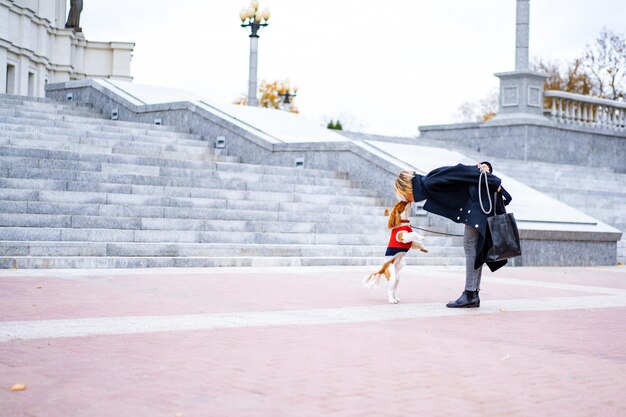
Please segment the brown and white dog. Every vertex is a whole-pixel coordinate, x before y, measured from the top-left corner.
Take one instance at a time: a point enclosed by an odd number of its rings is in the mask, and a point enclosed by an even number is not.
[[[380,270],[365,277],[363,284],[367,287],[377,287],[382,276],[388,280],[387,287],[388,302],[392,304],[396,304],[401,300],[396,296],[396,292],[400,279],[399,272],[405,265],[404,257],[409,250],[413,248],[425,252],[429,251],[418,241],[424,239],[424,237],[414,232],[409,224],[408,218],[410,211],[411,203],[406,201],[400,201],[393,208],[389,214],[388,210],[384,213],[389,215],[388,228],[392,230],[388,246],[386,252],[386,261],[382,266]]]

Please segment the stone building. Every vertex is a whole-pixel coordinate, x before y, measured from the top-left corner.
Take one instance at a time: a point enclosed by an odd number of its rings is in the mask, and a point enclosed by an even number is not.
[[[44,97],[46,84],[88,78],[107,78],[121,80],[132,80],[130,73],[130,65],[134,43],[124,42],[100,42],[88,41],[80,30],[65,27],[67,15],[67,0],[0,0],[0,93]]]

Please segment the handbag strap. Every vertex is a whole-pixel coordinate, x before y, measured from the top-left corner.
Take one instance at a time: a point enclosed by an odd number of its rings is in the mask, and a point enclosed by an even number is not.
[[[481,170],[479,178],[478,189],[478,194],[480,206],[483,213],[488,215],[493,209],[493,205],[490,194],[489,193],[489,189],[487,177],[487,172]],[[487,190],[487,196],[489,203],[489,209],[487,212],[484,207],[481,194],[481,181],[484,176],[484,180],[485,186]],[[494,197],[494,201],[495,203],[495,199]]]
[[[506,214],[506,208],[503,199],[502,194],[498,195],[498,191],[494,192],[495,210],[494,214]]]

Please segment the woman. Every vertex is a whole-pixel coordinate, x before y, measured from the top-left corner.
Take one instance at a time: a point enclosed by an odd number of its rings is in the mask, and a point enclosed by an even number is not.
[[[455,166],[437,168],[424,176],[411,171],[403,171],[398,177],[394,185],[394,192],[399,199],[414,202],[425,200],[424,210],[447,218],[455,222],[465,224],[464,237],[464,248],[466,259],[466,277],[465,290],[458,299],[447,304],[451,308],[476,308],[480,306],[479,292],[484,253],[492,246],[487,225],[487,217],[495,214],[495,201],[490,205],[489,198],[493,199],[493,192],[500,192],[506,206],[510,203],[511,197],[501,186],[501,179],[492,174],[492,165],[485,161],[474,166],[459,164]],[[492,272],[505,265],[507,260],[486,263]],[[484,184],[480,194],[478,188],[481,172],[485,172],[489,191]],[[482,211],[479,195],[482,199],[482,207],[491,210],[487,215]]]

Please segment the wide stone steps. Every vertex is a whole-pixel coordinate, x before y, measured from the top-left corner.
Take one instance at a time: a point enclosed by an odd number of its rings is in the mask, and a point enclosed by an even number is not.
[[[123,134],[135,136],[146,136],[156,141],[160,138],[170,139],[171,143],[186,143],[191,144],[204,141],[202,135],[178,131],[161,129],[163,126],[140,124],[141,123],[109,121],[105,119],[95,119],[85,118],[72,121],[67,121],[72,117],[65,117],[59,120],[48,120],[30,117],[12,117],[0,117],[0,130],[30,132],[44,132],[52,134],[68,134],[68,136],[81,136],[86,132],[99,133],[109,137],[116,138],[118,134]]]
[[[79,257],[17,256],[9,258],[0,258],[0,268],[27,269],[61,269],[84,268],[126,268],[177,267],[266,267],[289,266],[354,266],[371,265],[374,273],[385,260],[380,257],[329,257],[277,256],[247,256],[203,257],[166,257],[132,257],[124,256],[120,257],[84,256]],[[408,255],[405,262],[409,265],[438,265],[457,266],[464,265],[465,257],[425,257]]]
[[[387,230],[382,223],[378,226],[360,227],[355,230],[354,224],[348,223],[340,223],[320,222],[261,220],[225,220],[182,218],[131,217],[117,216],[95,216],[56,214],[15,213],[0,213],[0,226],[21,227],[81,228],[103,228],[141,230],[168,230],[173,229],[181,231],[212,231],[247,232],[324,233],[354,234],[357,230],[359,234],[374,234],[386,236]]]
[[[22,124],[14,123],[6,123],[0,122],[0,133],[6,136],[11,134],[30,135],[29,137],[36,135],[42,135],[59,136],[71,138],[86,138],[88,137],[106,139],[124,139],[132,141],[139,141],[152,142],[162,144],[173,144],[202,147],[208,147],[208,143],[204,141],[201,135],[178,133],[180,132],[158,131],[146,129],[97,125],[85,125],[77,123],[57,122],[50,126],[33,126],[29,120],[23,120]]]
[[[28,118],[50,120],[61,120],[61,116],[81,117],[90,118],[101,118],[100,114],[90,110],[78,108],[64,108],[62,107],[55,109],[55,114],[53,115],[46,111],[43,111],[37,108],[18,104],[9,104],[9,105],[0,103],[0,117],[19,118]]]
[[[52,114],[77,115],[80,116],[94,118],[102,118],[101,112],[92,108],[74,103],[59,103],[41,102],[11,98],[6,95],[0,94],[0,115],[5,112],[16,111],[22,111],[39,113]]]
[[[74,181],[10,178],[0,178],[0,188],[11,189],[48,190],[78,192],[83,192],[91,194],[101,194],[107,197],[107,201],[114,202],[121,199],[127,202],[134,201],[138,204],[147,204],[156,197],[166,198],[179,197],[194,199],[208,199],[208,206],[213,206],[221,201],[245,200],[260,203],[305,203],[347,205],[383,205],[385,200],[372,197],[352,196],[347,193],[340,195],[324,194],[320,193],[312,194],[292,192],[240,190],[209,188],[175,187],[144,185],[105,183],[95,183],[84,181]],[[122,194],[128,196],[115,196]]]
[[[287,175],[245,172],[245,165],[240,172],[230,170],[231,166],[215,165],[211,168],[192,169],[188,168],[166,167],[155,165],[123,163],[95,162],[13,156],[1,156],[0,161],[0,175],[9,178],[40,178],[64,180],[106,182],[125,184],[179,186],[193,186],[211,181],[215,189],[224,186],[236,189],[270,189],[277,183],[284,190],[294,190],[298,186],[298,191],[304,191],[311,186],[311,189],[329,187],[334,189],[347,187],[358,188],[359,184],[345,179],[327,177],[303,176],[298,172],[293,175]],[[364,195],[375,196],[373,192],[359,188]]]
[[[151,168],[144,168],[153,176],[168,170],[179,168],[181,173],[185,172],[189,175],[202,174],[198,169],[203,170],[229,172],[241,175],[249,174],[266,175],[283,175],[301,178],[307,177],[347,179],[347,174],[338,172],[312,169],[302,169],[286,167],[257,165],[233,162],[185,160],[162,157],[161,158],[132,155],[96,153],[80,153],[69,150],[58,150],[32,147],[0,146],[0,162],[6,157],[13,157],[32,158],[42,160],[52,160],[75,161],[83,163],[87,166],[92,166],[94,170],[99,170],[102,163],[125,165],[130,169],[138,166]]]
[[[1,267],[32,268],[287,265],[381,265],[389,235],[383,210],[393,202],[351,180],[346,173],[324,170],[244,164],[237,158],[219,154],[199,135],[155,125],[107,120],[92,110],[65,103],[54,104],[42,100],[20,99],[0,96],[0,254]],[[431,251],[426,255],[413,250],[408,257],[408,264],[460,265],[464,263],[462,238],[419,232],[428,236],[424,243]],[[414,226],[447,233],[456,228],[419,212],[412,220]]]
[[[280,244],[224,243],[189,243],[149,242],[134,243],[124,242],[87,242],[81,241],[59,242],[35,241],[0,241],[0,249],[6,254],[12,256],[122,256],[143,257],[166,256],[201,257],[252,256],[264,256],[347,257],[363,257],[367,256],[382,259],[385,251],[385,246],[368,245]],[[410,250],[407,256],[422,257],[463,256],[463,251],[461,247],[440,246],[429,244],[427,253]]]
[[[237,162],[238,158],[227,157],[223,156],[217,156],[212,149],[206,148],[200,148],[189,150],[177,145],[161,145],[147,144],[119,141],[115,144],[108,145],[100,141],[90,141],[86,140],[80,143],[73,143],[71,139],[65,140],[63,138],[47,137],[24,139],[3,137],[0,133],[0,145],[16,147],[26,147],[58,151],[69,151],[82,153],[103,154],[116,154],[135,155],[148,157],[187,160],[212,161],[221,160],[226,161]]]
[[[296,223],[285,225],[284,231],[268,231],[259,226],[259,231],[209,231],[187,230],[136,230],[93,228],[37,227],[0,227],[0,233],[3,241],[28,241],[83,242],[121,242],[186,243],[228,243],[285,244],[308,245],[379,245],[388,241],[388,233],[370,234],[364,234],[358,230],[353,233],[327,233],[333,231],[327,229],[326,233],[300,232],[291,232],[287,230],[296,230],[302,226]],[[276,230],[272,224],[271,229]]]
[[[94,186],[87,191],[99,191],[98,187],[125,185],[133,193],[141,194],[140,186],[159,187],[147,190],[166,192],[172,188],[177,188],[189,196],[192,189],[224,190],[237,191],[260,191],[290,193],[339,195],[351,196],[357,193],[361,196],[376,197],[375,193],[369,190],[344,187],[336,185],[325,185],[273,182],[243,181],[239,179],[221,179],[213,171],[211,176],[186,176],[182,177],[172,176],[132,175],[111,173],[106,171],[117,171],[118,166],[102,165],[103,172],[96,172],[61,169],[42,169],[7,163],[0,162],[0,180],[16,179],[18,185],[23,182],[27,187],[30,183],[18,180],[42,180],[36,183],[38,188],[45,189],[74,189],[76,184],[88,183]],[[175,195],[179,193],[175,191],[168,195]],[[272,177],[266,175],[266,180]]]
[[[16,122],[20,125],[20,119],[28,119],[33,125],[46,126],[50,126],[50,121],[57,122],[62,121],[73,122],[77,122],[83,125],[94,125],[148,129],[155,131],[180,133],[184,136],[190,132],[181,132],[181,129],[172,126],[162,125],[155,125],[137,122],[133,122],[116,120],[111,120],[106,116],[91,108],[73,103],[67,103],[53,102],[45,100],[33,100],[29,98],[18,96],[9,96],[0,94],[0,109],[22,111],[28,113],[27,117],[15,117],[7,116],[12,119],[8,122]],[[5,117],[0,117],[0,122],[6,122]]]
[[[98,139],[103,141],[104,144],[106,140],[125,140],[134,142],[160,144],[163,145],[173,145],[208,148],[208,143],[201,138],[187,138],[164,135],[164,133],[171,134],[175,132],[156,132],[145,129],[141,130],[129,128],[123,128],[113,129],[103,126],[96,126],[87,129],[82,125],[77,124],[73,127],[67,127],[53,126],[49,127],[39,126],[32,126],[30,123],[21,125],[14,124],[0,123],[0,132],[3,136],[21,138],[25,138],[52,137],[56,139],[63,137],[72,142],[79,143],[79,139]]]

